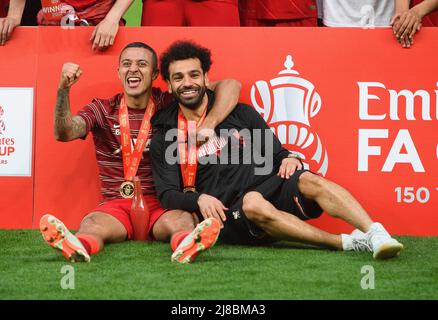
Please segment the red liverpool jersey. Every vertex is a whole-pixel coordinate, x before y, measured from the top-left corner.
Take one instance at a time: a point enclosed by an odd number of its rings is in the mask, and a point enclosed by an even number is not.
[[[241,18],[244,19],[258,19],[281,20],[312,18],[317,18],[316,1],[314,0],[302,0],[298,1],[294,0],[242,0],[239,2]]]
[[[60,1],[68,4],[75,8],[75,10],[79,10],[80,11],[97,3],[101,1],[91,0],[62,0]],[[109,1],[112,2],[116,2],[114,1]]]
[[[121,198],[119,191],[120,185],[125,181],[120,138],[120,134],[119,111],[122,94],[119,94],[107,100],[94,99],[77,114],[85,120],[87,127],[87,132],[92,132],[101,183],[101,191],[104,201],[116,198]],[[155,189],[152,177],[152,173],[151,162],[149,154],[149,148],[151,136],[150,132],[137,173],[141,180],[143,192],[145,194],[155,194]],[[132,145],[135,145],[137,136],[142,122],[145,110],[132,109],[128,107],[128,110]],[[163,92],[157,88],[152,88],[152,98],[155,103],[157,110],[170,103],[172,96]]]

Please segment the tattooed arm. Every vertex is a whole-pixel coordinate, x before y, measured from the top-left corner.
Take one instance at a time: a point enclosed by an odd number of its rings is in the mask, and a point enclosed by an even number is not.
[[[56,140],[65,142],[84,137],[86,134],[86,125],[84,119],[79,116],[72,116],[70,111],[69,94],[71,86],[78,81],[82,73],[82,71],[78,65],[71,63],[67,63],[63,65],[60,82],[57,95],[57,101],[54,114],[54,133]]]

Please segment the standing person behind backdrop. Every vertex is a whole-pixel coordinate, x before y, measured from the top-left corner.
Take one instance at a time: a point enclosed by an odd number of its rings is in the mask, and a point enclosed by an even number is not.
[[[0,45],[4,45],[10,38],[15,27],[21,24],[22,17],[25,6],[25,0],[13,0],[10,4],[9,0],[0,0]]]
[[[41,10],[41,2],[38,0],[10,0],[9,8],[6,18],[1,18],[5,13],[5,4],[9,1],[1,0],[0,1],[0,45],[4,45],[11,35],[15,27],[19,25],[34,25],[36,21],[40,25],[60,25],[68,19],[75,24],[88,25],[95,26],[90,39],[93,49],[105,50],[113,45],[120,25],[124,25],[122,17],[134,0],[55,0],[46,2],[42,1],[43,5]],[[23,19],[35,22],[33,23],[23,23]]]
[[[422,26],[438,26],[438,0],[395,0],[395,14],[391,22],[394,34],[398,42],[405,48],[410,47],[414,41],[414,35],[419,31]]]
[[[267,1],[263,0],[240,0],[239,5],[241,24],[243,26],[280,26],[284,27],[291,26],[317,26],[317,9],[315,0],[296,0],[292,1],[288,0],[271,0]]]
[[[411,3],[412,8],[410,9],[415,9],[424,10],[423,13],[424,13],[422,17],[422,26],[427,27],[438,27],[438,0],[412,0]]]
[[[19,25],[24,26],[37,26],[37,19],[36,19],[38,11],[41,10],[41,2],[34,0],[30,1],[20,0],[0,0],[0,45],[4,45],[9,38],[10,38],[15,27]]]
[[[239,18],[238,0],[143,0],[142,26],[240,26]]]
[[[394,0],[322,0],[322,16],[324,25],[330,27],[388,27],[394,12]]]
[[[56,5],[62,4],[64,7],[60,9],[64,12],[60,17],[64,19],[67,14],[69,19],[76,24],[83,25],[88,25],[95,26],[90,39],[93,50],[105,50],[113,45],[120,25],[124,25],[123,16],[134,0],[62,0]],[[62,25],[62,20],[54,18],[50,18],[50,15],[44,14],[44,3],[43,8],[38,14],[38,25]]]

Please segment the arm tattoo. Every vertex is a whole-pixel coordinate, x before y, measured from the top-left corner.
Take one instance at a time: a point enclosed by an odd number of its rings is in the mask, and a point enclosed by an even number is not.
[[[83,119],[77,116],[73,117],[71,116],[69,100],[69,90],[62,89],[58,89],[57,100],[54,116],[54,129],[55,135],[58,140],[64,141],[68,141],[73,140],[77,138],[85,136],[86,125]]]
[[[72,119],[72,131],[73,137],[78,138],[80,138],[85,137],[86,133],[86,124],[83,118],[79,116],[74,116]]]

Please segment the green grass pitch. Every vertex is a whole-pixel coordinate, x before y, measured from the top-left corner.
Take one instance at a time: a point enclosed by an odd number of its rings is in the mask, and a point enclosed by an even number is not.
[[[370,253],[344,252],[317,249],[284,242],[265,247],[226,246],[218,244],[209,251],[205,252],[192,265],[179,265],[170,262],[170,249],[169,244],[129,242],[107,245],[104,251],[93,257],[90,263],[67,263],[61,254],[46,244],[37,230],[0,230],[0,299],[126,299],[169,300],[204,299],[208,300],[225,299],[282,300],[313,299],[438,299],[438,237],[397,237],[406,247],[399,258],[386,261],[374,261]],[[61,289],[62,276],[61,269],[67,265],[72,266],[74,271],[74,289]],[[372,266],[374,270],[374,289],[361,289],[362,278],[371,274],[361,273],[363,266]]]

